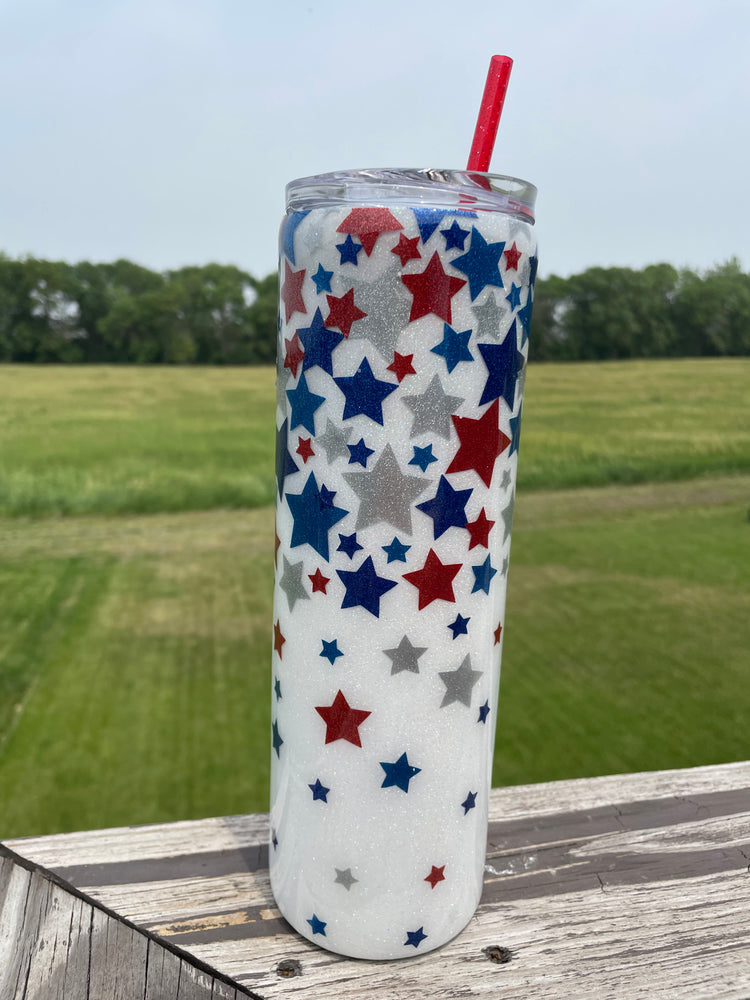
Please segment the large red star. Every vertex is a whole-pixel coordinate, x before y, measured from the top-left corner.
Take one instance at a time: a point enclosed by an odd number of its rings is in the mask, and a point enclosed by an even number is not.
[[[402,577],[419,590],[419,611],[437,599],[455,603],[455,598],[452,583],[462,564],[442,564],[439,558],[431,547],[422,569],[405,574]]]
[[[438,867],[433,865],[430,873],[424,880],[430,882],[432,890],[441,881],[445,880],[444,870],[446,866],[445,865]]]
[[[504,255],[506,258],[506,270],[517,270],[518,262],[523,253],[517,249],[515,241],[510,248],[504,251]]]
[[[390,252],[396,255],[400,258],[402,268],[409,260],[416,259],[421,259],[421,255],[417,248],[420,237],[409,238],[403,233],[401,233],[398,244]]]
[[[274,649],[278,654],[281,659],[282,657],[282,647],[286,640],[281,631],[280,626],[280,621],[278,620],[273,626],[274,634]]]
[[[313,457],[315,453],[314,452],[311,445],[311,438],[304,438],[300,436],[298,440],[298,444],[295,452],[302,457],[305,465],[307,462],[308,458]]]
[[[413,296],[409,323],[431,313],[449,323],[452,323],[451,299],[467,282],[446,274],[440,262],[439,254],[435,252],[423,272],[401,276],[402,281]]]
[[[386,207],[359,207],[352,210],[337,228],[337,232],[354,234],[358,236],[367,256],[371,254],[378,237],[381,233],[400,230],[404,228]]]
[[[499,400],[495,399],[486,412],[478,419],[453,415],[452,419],[460,441],[460,446],[449,467],[447,473],[469,470],[475,470],[486,486],[490,486],[496,458],[508,447],[511,439],[499,429]]]
[[[496,522],[488,519],[483,507],[475,522],[468,522],[465,526],[469,532],[471,539],[469,547],[470,550],[478,545],[488,549],[488,536],[491,529]]]
[[[353,323],[368,315],[354,304],[354,289],[349,289],[342,298],[330,295],[326,296],[330,311],[324,325],[328,328],[338,328],[344,336],[348,339]]]
[[[394,351],[394,360],[391,365],[387,366],[387,370],[392,371],[396,374],[399,384],[407,374],[417,374],[412,364],[414,354],[402,355]]]
[[[296,332],[291,339],[285,339],[285,354],[284,367],[288,368],[292,371],[292,375],[296,378],[298,365],[304,360],[305,354],[303,347]]]
[[[358,728],[371,713],[370,711],[358,710],[350,707],[343,693],[339,690],[331,706],[316,706],[316,710],[323,719],[326,725],[326,744],[342,739],[346,740],[356,746],[361,747],[361,743]]]
[[[304,268],[296,272],[291,269],[289,264],[285,259],[285,279],[281,287],[280,296],[285,305],[285,317],[287,323],[295,311],[305,314],[306,310],[301,290],[306,272]]]
[[[314,574],[308,574],[312,584],[312,592],[322,592],[323,594],[327,594],[326,586],[330,582],[330,578],[325,577],[319,568],[317,568]]]

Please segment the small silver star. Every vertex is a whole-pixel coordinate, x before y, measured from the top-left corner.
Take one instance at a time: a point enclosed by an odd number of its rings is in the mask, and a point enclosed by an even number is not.
[[[336,459],[340,457],[350,458],[350,454],[347,444],[353,432],[354,428],[350,426],[338,426],[328,417],[324,434],[316,436],[315,442],[325,450],[327,460],[329,464],[333,464]]]
[[[500,488],[504,490],[510,485],[511,481],[511,474],[509,469],[505,468],[500,484]]]
[[[349,868],[342,870],[335,868],[337,878],[334,879],[334,883],[341,884],[349,891],[350,891],[352,885],[360,881],[352,876],[351,868]]]
[[[304,599],[309,599],[309,595],[306,590],[302,582],[302,575],[304,566],[303,561],[292,565],[284,554],[283,559],[284,570],[279,583],[281,588],[285,591],[288,600],[290,612],[293,610],[297,600]]]
[[[515,493],[512,493],[509,501],[506,507],[502,510],[501,514],[504,524],[504,531],[503,542],[510,536],[513,518],[514,509]]]
[[[415,647],[405,634],[397,647],[389,649],[383,650],[392,662],[391,676],[404,671],[419,673],[418,659],[427,651],[427,647]]]
[[[355,525],[357,529],[384,522],[407,534],[412,532],[411,504],[431,484],[432,480],[402,473],[392,449],[388,443],[370,472],[343,473],[343,477],[361,501]]]
[[[465,400],[460,397],[449,395],[444,392],[439,376],[435,374],[424,393],[403,396],[403,401],[414,414],[414,420],[410,435],[411,439],[424,432],[434,432],[449,441],[452,425],[450,418]]]
[[[506,555],[503,559],[501,570],[501,574],[503,577],[507,576],[509,568],[509,557]]]
[[[440,672],[438,673],[447,688],[440,706],[442,708],[457,701],[470,707],[471,703],[472,689],[482,675],[482,671],[476,671],[471,668],[470,654],[467,654],[461,664],[456,670]]]
[[[391,361],[400,336],[409,322],[412,298],[401,280],[399,263],[397,262],[372,282],[366,282],[353,275],[349,276],[349,283],[353,288],[356,305],[367,314],[352,327],[349,340],[366,339],[372,343],[384,359]]]
[[[495,340],[500,340],[500,327],[505,315],[505,310],[498,305],[493,293],[489,290],[486,300],[482,305],[472,306],[472,311],[478,320],[477,331],[477,337],[488,337]]]

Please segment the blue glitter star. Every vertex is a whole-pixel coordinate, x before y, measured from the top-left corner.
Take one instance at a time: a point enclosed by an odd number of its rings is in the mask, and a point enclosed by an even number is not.
[[[328,659],[331,665],[334,665],[337,658],[343,656],[343,653],[339,650],[336,639],[330,641],[322,640],[322,650],[319,655],[324,658]]]
[[[357,258],[359,252],[363,249],[362,245],[354,242],[350,233],[342,244],[337,244],[336,247],[340,254],[340,264],[351,263],[357,266],[358,262]]]
[[[275,694],[277,701],[282,698],[280,681],[277,677],[275,680],[274,687]]]
[[[457,635],[468,634],[468,628],[467,628],[470,617],[464,618],[459,612],[455,620],[447,626],[453,633],[453,641],[459,636]]]
[[[291,430],[302,425],[308,432],[315,435],[314,413],[325,401],[325,397],[312,393],[307,385],[306,378],[303,370],[297,388],[285,390],[291,407]]]
[[[396,786],[406,793],[409,791],[409,783],[416,774],[420,773],[421,769],[409,764],[406,752],[404,752],[395,763],[379,762],[386,775],[380,787],[384,788],[392,786]]]
[[[381,546],[388,556],[388,563],[396,561],[406,562],[406,552],[412,547],[401,542],[395,535],[393,541],[387,545]]]
[[[518,376],[523,367],[524,359],[517,347],[516,321],[514,320],[502,344],[477,344],[488,371],[488,377],[479,402],[479,406],[498,398],[503,398],[512,412],[515,402],[515,393]]]
[[[317,365],[323,369],[328,375],[332,375],[332,351],[345,339],[340,332],[325,328],[320,308],[317,308],[310,326],[306,328],[298,328],[297,334],[304,347],[305,355],[303,359],[303,372]]]
[[[280,237],[281,247],[283,252],[292,264],[296,265],[294,249],[294,238],[296,230],[299,225],[309,212],[309,210],[303,211],[292,212],[287,215],[282,224]]]
[[[524,306],[518,311],[517,315],[518,321],[521,326],[521,348],[528,341],[533,309],[533,294],[530,286],[527,295],[527,300]]]
[[[486,720],[490,710],[489,703],[487,699],[484,704],[480,706],[479,711],[478,722],[481,723],[486,724]]]
[[[511,433],[511,442],[508,453],[508,457],[519,450],[521,426],[522,408],[521,408],[517,416],[511,417],[509,421]]]
[[[413,945],[416,949],[419,945],[427,936],[423,931],[423,925],[415,931],[407,931],[407,939],[404,943],[404,946]]]
[[[456,248],[463,250],[466,237],[469,235],[469,231],[461,228],[455,220],[454,220],[450,228],[441,230],[441,235],[445,236],[446,244],[446,251]]]
[[[346,420],[356,415],[363,414],[369,417],[379,424],[383,425],[382,404],[383,400],[398,388],[398,383],[394,384],[379,380],[374,377],[368,359],[364,357],[355,375],[335,378],[333,379],[344,394],[346,400],[342,419]]]
[[[484,562],[478,566],[472,566],[472,570],[475,576],[475,581],[471,592],[474,593],[480,590],[488,594],[491,580],[498,571],[491,566],[489,553]]]
[[[432,443],[424,447],[413,446],[414,455],[408,464],[415,465],[419,467],[424,473],[430,464],[437,461],[432,451]]]
[[[328,503],[328,495],[332,497],[336,494],[326,490],[325,500],[322,495],[323,485],[319,491],[314,475],[311,471],[301,494],[285,494],[294,520],[291,544],[291,548],[307,543],[327,561],[329,557],[329,549],[328,534],[331,528],[349,512]]]
[[[431,348],[431,352],[444,357],[449,372],[451,374],[460,361],[470,361],[475,360],[468,347],[472,330],[460,332],[455,331],[448,323],[444,323],[444,334],[442,342]]]
[[[520,304],[520,298],[521,286],[512,282],[510,291],[506,298],[510,305],[511,310],[515,310]]]
[[[339,534],[340,543],[336,551],[344,552],[351,560],[355,553],[364,547],[357,541],[356,532],[350,535]]]
[[[380,610],[380,598],[391,589],[396,586],[396,582],[385,578],[378,577],[374,568],[372,557],[368,556],[356,571],[336,570],[337,573],[345,587],[346,591],[341,608],[361,606],[378,618]]]
[[[280,748],[284,742],[280,735],[277,721],[274,719],[272,726],[272,731],[273,735],[272,744],[277,756],[280,757]]]
[[[465,510],[465,506],[472,492],[472,489],[460,490],[454,490],[445,476],[441,476],[436,495],[429,501],[416,505],[418,509],[434,520],[434,538],[438,538],[449,528],[453,526],[464,528],[468,520]]]
[[[290,475],[300,470],[288,450],[288,421],[286,418],[277,432],[276,438],[275,471],[278,493],[280,500],[283,494],[286,476]]]
[[[359,464],[366,468],[367,460],[370,455],[374,454],[374,450],[367,447],[362,437],[357,444],[347,446],[350,452],[349,464]]]
[[[316,273],[310,276],[316,287],[317,295],[326,292],[331,293],[331,286],[330,282],[334,272],[325,270],[320,262]]]
[[[321,934],[322,936],[326,936],[325,928],[328,923],[321,920],[314,914],[313,914],[312,918],[307,918],[306,922],[310,924],[313,934]]]
[[[472,234],[469,252],[451,262],[452,266],[466,275],[469,280],[470,294],[472,302],[488,284],[503,288],[503,283],[499,268],[499,263],[505,247],[505,242],[488,243],[476,227],[472,227]]]
[[[470,809],[475,808],[475,803],[476,797],[478,793],[469,792],[465,801],[460,804],[464,809],[464,815],[466,815]]]
[[[319,778],[316,778],[315,784],[308,784],[308,786],[311,790],[313,794],[313,801],[319,800],[327,803],[327,795],[330,789],[322,785]]]
[[[530,288],[533,288],[536,278],[538,266],[538,259],[536,255],[532,255],[529,259],[530,271],[529,282]]]

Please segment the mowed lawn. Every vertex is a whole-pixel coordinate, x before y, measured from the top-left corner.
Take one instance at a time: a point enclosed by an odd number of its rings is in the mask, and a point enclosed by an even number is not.
[[[273,373],[266,369],[2,368],[0,377],[0,837],[266,809],[269,753],[271,586],[273,559]],[[750,517],[750,422],[747,417],[750,362],[725,360],[530,367],[520,462],[529,471],[516,504],[494,780],[495,784],[732,760],[750,757]],[[608,480],[618,485],[563,490]]]

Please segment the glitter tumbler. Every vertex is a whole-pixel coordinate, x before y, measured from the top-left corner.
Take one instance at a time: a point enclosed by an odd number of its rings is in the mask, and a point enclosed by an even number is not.
[[[451,940],[473,916],[482,889],[509,551],[521,421],[523,384],[537,260],[532,228],[535,187],[517,179],[474,172],[415,169],[340,172],[293,181],[287,188],[287,212],[280,230],[280,306],[277,374],[276,567],[274,592],[270,875],[277,906],[296,931],[325,948],[357,958],[387,959],[420,954]]]

